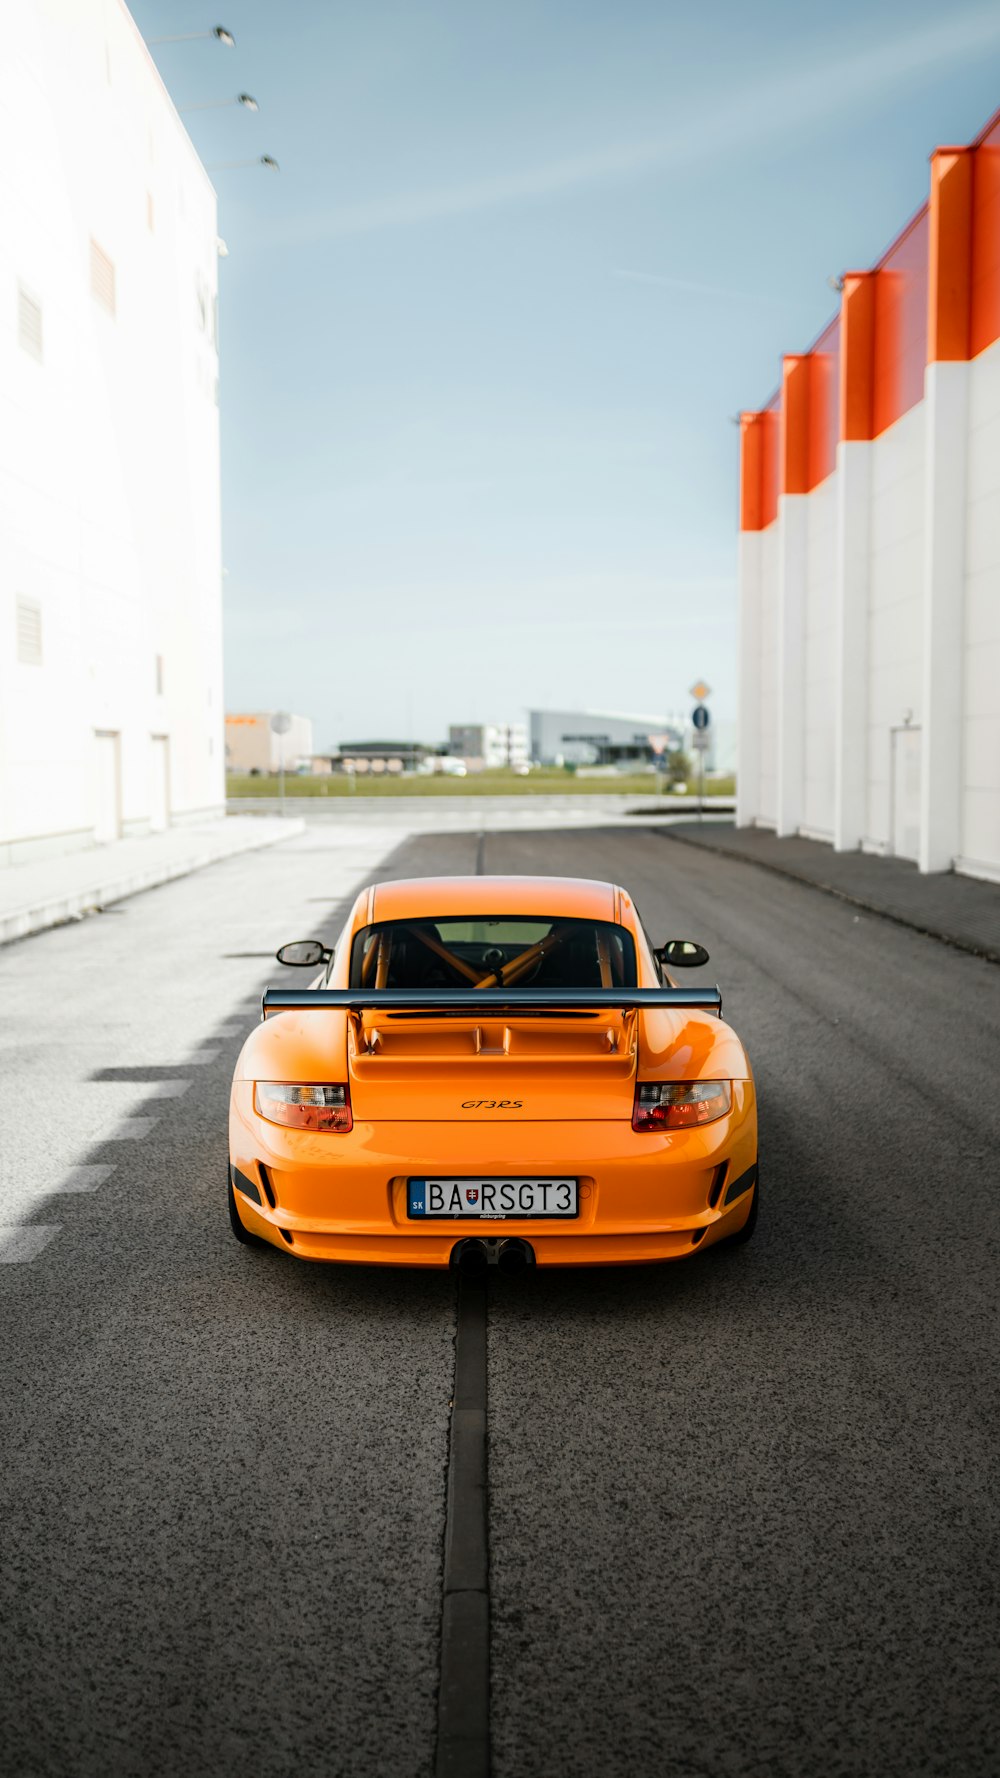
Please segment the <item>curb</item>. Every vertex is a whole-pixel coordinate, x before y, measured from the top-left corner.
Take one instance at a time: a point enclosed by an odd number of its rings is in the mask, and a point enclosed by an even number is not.
[[[469,805],[478,808],[501,802],[506,813],[534,806],[543,814],[553,817],[593,804],[608,817],[669,819],[697,817],[697,798],[662,799],[660,803],[647,807],[651,793],[608,793],[604,792],[495,794],[465,791],[457,793],[405,795],[307,796],[290,799],[323,819],[341,815],[344,820],[368,818],[368,812],[382,806],[387,820],[406,810]],[[226,803],[227,815],[278,815],[279,798],[229,797]],[[732,816],[736,808],[732,797],[705,797],[705,816]]]
[[[263,838],[247,836],[236,844],[210,846],[207,850],[110,880],[101,884],[71,891],[64,895],[0,915],[0,946],[81,918],[128,898],[232,857],[282,842],[304,831],[305,820],[295,818],[286,821],[284,831]]]
[[[657,829],[663,836],[706,853],[713,853],[797,883],[833,897],[859,909],[947,945],[964,953],[1000,965],[1000,951],[932,924],[923,923],[918,919],[800,872],[789,866],[747,855],[737,848],[718,844],[706,846],[699,840],[668,826]]]

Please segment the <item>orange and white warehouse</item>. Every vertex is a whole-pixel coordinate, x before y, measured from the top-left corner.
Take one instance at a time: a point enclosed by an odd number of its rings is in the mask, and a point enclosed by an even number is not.
[[[938,148],[931,157],[929,198],[873,268],[844,273],[839,311],[808,351],[784,357],[780,388],[763,409],[741,415],[740,617],[738,822],[915,861],[923,872],[951,869],[1000,882],[1000,115],[968,146]]]

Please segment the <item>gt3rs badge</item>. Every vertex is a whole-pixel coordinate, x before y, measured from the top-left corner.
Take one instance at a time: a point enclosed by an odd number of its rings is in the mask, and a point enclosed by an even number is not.
[[[519,1100],[507,1099],[496,1100],[492,1099],[482,1099],[480,1100],[470,1100],[462,1102],[462,1109],[518,1109],[523,1107],[523,1102]]]

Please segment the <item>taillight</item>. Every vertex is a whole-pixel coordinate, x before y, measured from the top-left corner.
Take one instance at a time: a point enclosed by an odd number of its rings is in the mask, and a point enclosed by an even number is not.
[[[290,1127],[315,1131],[348,1132],[354,1127],[348,1088],[344,1085],[300,1084],[257,1082],[255,1089],[257,1110],[266,1120]]]
[[[633,1130],[650,1131],[688,1127],[706,1124],[727,1114],[731,1108],[731,1087],[728,1081],[642,1083],[637,1086],[632,1119]]]

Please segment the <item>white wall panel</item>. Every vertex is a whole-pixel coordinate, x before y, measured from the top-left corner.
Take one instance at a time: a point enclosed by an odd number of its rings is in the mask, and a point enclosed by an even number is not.
[[[1000,345],[998,341],[969,366],[968,492],[963,682],[963,788],[960,856],[965,868],[1000,877]]]
[[[119,733],[124,830],[141,832],[154,813],[149,766],[150,734],[169,735],[173,817],[221,808],[223,797],[218,421],[212,312],[217,282],[215,195],[131,19],[119,0],[25,0],[6,15],[0,77],[0,157],[17,175],[0,183],[0,340],[0,843],[8,847],[55,834],[79,842],[93,827],[94,731]],[[27,667],[15,658],[14,613],[17,595],[37,600],[43,610],[43,663]],[[115,315],[94,300],[89,273],[92,237],[115,264]],[[41,305],[41,359],[18,344],[18,286]],[[155,656],[164,657],[164,696],[156,697]],[[148,227],[147,193],[154,199],[154,229]]]
[[[760,618],[762,539],[758,531],[741,531],[739,539],[738,573],[739,577],[739,650],[736,809],[737,826],[752,825],[758,813],[760,742]]]
[[[835,473],[814,489],[807,500],[807,577],[805,610],[804,728],[803,733],[804,769],[803,827],[815,837],[833,838],[835,641],[835,582],[837,491]]]
[[[921,720],[922,672],[921,644],[924,561],[923,479],[924,405],[920,403],[872,443],[871,541],[868,642],[868,782],[867,844],[881,851],[892,849],[891,781],[892,765],[892,730],[908,722],[918,728]]]
[[[759,787],[757,819],[762,825],[775,826],[777,817],[778,648],[778,622],[779,590],[778,585],[779,519],[761,533],[760,650],[759,668],[760,684]]]

